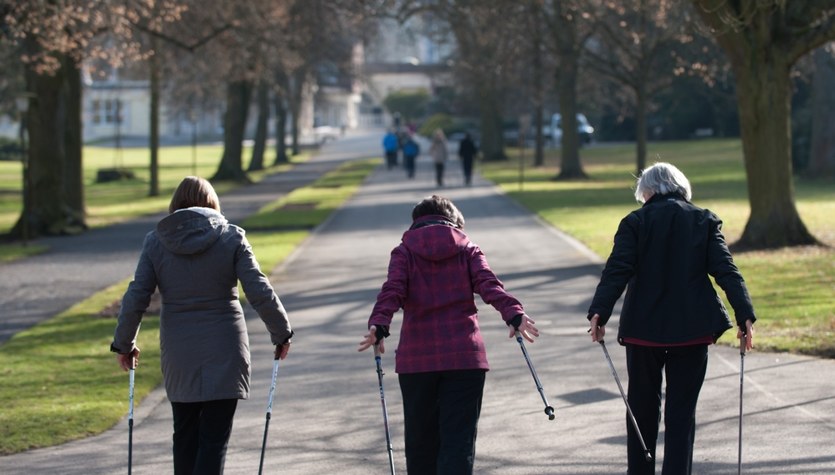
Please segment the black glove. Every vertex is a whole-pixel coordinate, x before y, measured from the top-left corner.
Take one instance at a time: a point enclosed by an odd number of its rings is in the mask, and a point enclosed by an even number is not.
[[[379,343],[382,339],[387,337],[390,335],[388,326],[376,325],[375,324],[376,330],[375,334],[376,338],[375,344],[379,344]]]

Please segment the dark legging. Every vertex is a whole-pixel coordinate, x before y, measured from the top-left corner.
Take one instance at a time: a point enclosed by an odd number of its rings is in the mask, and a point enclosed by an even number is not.
[[[407,473],[422,475],[467,475],[473,473],[477,424],[480,413],[485,377],[485,370],[460,370],[407,374],[399,374],[404,410]]]
[[[708,354],[706,345],[663,348],[633,345],[626,345],[626,351],[629,380],[628,399],[647,447],[653,456],[653,461],[645,461],[640,443],[630,423],[627,418],[627,454],[629,475],[655,474],[655,450],[660,418],[662,373],[666,379],[666,399],[664,407],[665,435],[662,475],[685,475],[691,473],[695,427],[695,415],[698,397],[706,373]]]
[[[237,399],[184,403],[178,402],[171,402],[174,422],[173,448],[174,460],[174,471],[176,475],[207,475],[222,474],[225,461],[225,457],[237,403]]]

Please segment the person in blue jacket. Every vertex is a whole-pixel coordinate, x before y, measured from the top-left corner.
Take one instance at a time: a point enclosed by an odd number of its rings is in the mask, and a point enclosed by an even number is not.
[[[387,168],[390,170],[397,165],[397,156],[399,148],[399,139],[393,130],[389,129],[383,138],[382,144],[385,152]]]
[[[414,178],[415,174],[415,163],[420,151],[420,146],[415,140],[413,135],[409,134],[403,145],[404,165],[409,179]]]
[[[592,342],[602,340],[615,303],[627,288],[619,322],[618,341],[625,346],[629,381],[627,399],[653,460],[646,461],[637,435],[627,421],[627,461],[629,475],[654,474],[656,440],[658,436],[662,395],[662,378],[666,378],[666,393],[664,410],[665,440],[662,474],[691,474],[695,427],[695,410],[707,367],[708,347],[732,326],[728,313],[710,281],[711,276],[725,293],[734,311],[738,336],[747,351],[753,347],[753,324],[756,320],[748,290],[725,242],[721,229],[722,222],[715,214],[692,204],[690,183],[681,171],[669,163],[657,163],[645,170],[638,179],[635,198],[644,205],[623,218],[614,237],[614,245],[588,311]]]

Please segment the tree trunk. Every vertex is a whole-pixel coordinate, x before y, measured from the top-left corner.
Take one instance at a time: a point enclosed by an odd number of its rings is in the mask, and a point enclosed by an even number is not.
[[[498,98],[493,88],[489,86],[481,86],[480,103],[481,127],[481,147],[484,161],[498,161],[507,159],[504,149],[504,141],[502,133],[502,119],[498,102]]]
[[[64,93],[67,106],[66,124],[64,137],[65,145],[65,179],[64,186],[67,199],[67,206],[72,214],[75,222],[84,229],[87,229],[84,197],[83,156],[83,142],[82,99],[83,93],[80,68],[72,58],[66,57],[63,66],[66,79]]]
[[[784,52],[776,48],[766,51],[754,51],[744,63],[735,65],[740,120],[751,213],[742,236],[735,246],[742,248],[773,248],[795,245],[817,244],[816,240],[809,232],[800,218],[794,199],[791,153],[790,96],[789,61]]]
[[[302,102],[304,94],[304,80],[305,74],[298,72],[294,75],[290,90],[291,131],[291,154],[294,156],[300,153],[299,139],[300,129],[300,118]]]
[[[242,151],[249,104],[251,99],[252,85],[249,81],[239,80],[227,84],[227,104],[224,122],[224,149],[221,161],[215,174],[211,179],[212,181],[223,180],[230,180],[244,182],[249,181],[242,165]]]
[[[832,87],[835,82],[835,58],[822,47],[814,52],[815,70],[812,87],[812,122],[810,162],[807,171],[808,176],[815,177],[827,176],[831,177],[835,175],[835,94],[832,94]]]
[[[284,96],[282,91],[276,90],[274,97],[274,105],[276,117],[275,129],[276,145],[276,152],[274,165],[290,163],[287,153],[286,141],[287,109]]]
[[[581,165],[579,150],[579,140],[577,118],[576,84],[578,68],[578,56],[572,51],[567,51],[560,55],[560,65],[558,69],[558,91],[562,133],[561,144],[561,156],[560,171],[556,179],[567,179],[588,178]]]
[[[150,177],[149,182],[149,196],[157,196],[160,194],[159,183],[159,161],[158,157],[159,147],[159,121],[160,109],[159,105],[160,93],[159,67],[158,52],[158,40],[152,34],[151,41],[153,53],[149,59],[150,87],[150,108],[149,115],[150,119],[149,130],[149,146],[150,156],[149,173]]]
[[[28,209],[23,210],[18,221],[12,230],[13,235],[22,235],[24,221],[28,222],[28,235],[33,236],[44,234],[76,234],[85,228],[85,222],[71,208],[67,199],[66,174],[67,157],[66,144],[68,122],[67,117],[67,71],[63,67],[52,76],[39,74],[30,67],[26,67],[25,74],[28,93],[34,94],[34,99],[29,101],[29,107],[26,121],[29,133],[28,162],[29,173],[28,186]],[[34,48],[38,48],[36,39],[28,39],[26,43],[27,51],[34,52]],[[66,64],[62,57],[58,60]]]
[[[647,143],[647,95],[644,81],[640,81],[638,86],[635,90],[636,98],[636,176],[640,176],[640,174],[646,167]]]
[[[267,82],[261,81],[257,87],[256,101],[258,109],[257,121],[251,160],[247,171],[263,170],[264,166],[264,155],[266,147],[268,122],[270,106],[269,99],[269,88]]]

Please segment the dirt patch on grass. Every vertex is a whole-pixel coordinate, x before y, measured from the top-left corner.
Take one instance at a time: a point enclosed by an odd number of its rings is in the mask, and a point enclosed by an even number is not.
[[[105,307],[105,308],[98,312],[98,316],[104,318],[117,318],[121,308],[121,300],[116,300]],[[152,295],[148,308],[145,313],[147,315],[159,315],[161,308],[161,297],[158,291]]]

